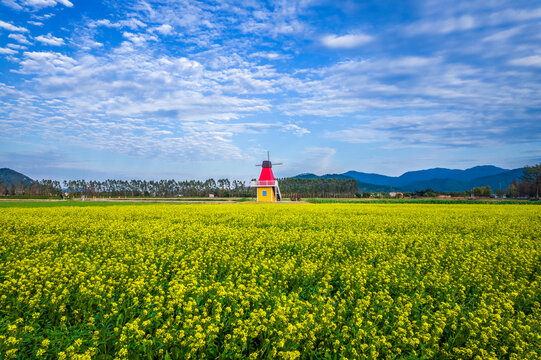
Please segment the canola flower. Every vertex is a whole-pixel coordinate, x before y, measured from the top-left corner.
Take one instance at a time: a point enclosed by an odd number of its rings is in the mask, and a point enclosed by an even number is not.
[[[540,359],[541,355],[541,213],[538,206],[518,205],[319,204],[211,204],[203,205],[158,205],[106,207],[9,208],[0,212],[0,358],[117,359],[161,358],[166,359],[397,359],[405,358],[472,359]]]

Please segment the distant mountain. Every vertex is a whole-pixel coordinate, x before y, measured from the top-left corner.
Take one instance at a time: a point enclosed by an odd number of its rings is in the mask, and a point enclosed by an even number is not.
[[[349,171],[343,174],[344,175],[349,176],[355,179],[359,182],[381,185],[393,186],[397,186],[396,177],[391,177],[383,175],[353,171]]]
[[[294,178],[301,179],[327,179],[331,178],[338,179],[354,179],[353,177],[349,176],[345,173],[346,174],[327,174],[320,176],[310,173],[304,173],[294,177]]]
[[[469,181],[463,181],[452,179],[436,179],[413,182],[402,186],[402,190],[409,191],[422,190],[430,188],[439,191],[447,192],[456,191],[463,191],[470,190],[475,187],[484,186],[490,186],[493,191],[499,189],[505,190],[512,181],[515,180],[519,181],[524,171],[523,167],[518,169],[511,170],[503,173],[475,178]]]
[[[32,183],[34,180],[25,175],[8,168],[0,168],[0,182],[3,182],[7,186],[12,183],[17,183],[22,181],[23,183],[28,184]]]
[[[392,177],[378,174],[349,171],[342,174],[327,174],[320,176],[313,174],[302,174],[295,177],[298,178],[308,178],[312,179],[321,178],[352,178],[358,181],[359,187],[359,191],[370,191],[374,192],[399,190],[406,191],[424,190],[430,188],[435,190],[444,192],[461,191],[466,191],[478,186],[491,186],[492,190],[501,189],[505,189],[514,179],[519,180],[523,173],[523,168],[509,170],[489,165],[478,166],[464,170],[437,168],[407,172],[397,177]]]
[[[303,173],[295,176],[294,177],[294,178],[299,179],[317,179],[321,177],[312,173]]]
[[[509,170],[489,165],[479,166],[463,170],[440,168],[436,168],[424,170],[406,172],[398,178],[400,185],[403,185],[418,181],[424,181],[434,179],[450,179],[464,181],[470,181],[477,178],[495,175],[509,171]]]
[[[404,191],[413,191],[431,189],[443,192],[464,191],[472,189],[469,182],[452,179],[431,179],[433,180],[417,181],[404,185],[400,188]]]
[[[401,187],[416,182],[421,182],[434,179],[450,179],[464,181],[470,181],[476,178],[481,177],[495,175],[507,172],[509,170],[489,165],[484,166],[477,166],[469,169],[463,170],[441,168],[437,168],[407,172],[398,177],[393,177],[371,173],[366,173],[355,171],[349,171],[339,175],[345,175],[355,179],[360,182],[397,187]],[[329,175],[323,175],[324,178]]]

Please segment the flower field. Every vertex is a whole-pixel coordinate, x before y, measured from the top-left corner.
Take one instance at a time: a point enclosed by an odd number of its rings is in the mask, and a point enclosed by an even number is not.
[[[249,204],[107,206],[109,207],[0,208],[0,358],[118,359],[245,359],[272,358],[285,359],[540,359],[541,355],[541,206],[529,205],[335,204]]]

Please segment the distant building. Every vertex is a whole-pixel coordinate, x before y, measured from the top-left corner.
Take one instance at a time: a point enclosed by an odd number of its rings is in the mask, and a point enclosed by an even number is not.
[[[440,199],[451,199],[451,195],[438,195],[437,198]]]

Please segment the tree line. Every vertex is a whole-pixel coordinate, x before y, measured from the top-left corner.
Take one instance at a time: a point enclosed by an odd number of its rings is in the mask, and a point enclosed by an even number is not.
[[[354,197],[359,191],[357,181],[353,179],[324,178],[316,179],[283,178],[278,180],[281,194],[285,198],[289,198],[298,195],[302,197],[320,197],[324,198],[341,197]]]
[[[533,166],[525,166],[523,175],[520,179],[520,181],[513,180],[505,191],[496,191],[497,196],[504,195],[509,198],[532,198],[539,199],[541,190],[541,164]]]
[[[211,194],[218,197],[256,197],[256,191],[245,182],[238,180],[230,180],[226,178],[215,180],[211,178],[204,181],[196,180],[185,180],[181,181],[171,180],[148,181],[144,180],[118,180],[110,179],[103,181],[67,180],[62,182],[54,180],[44,180],[27,183],[22,182],[6,184],[0,181],[0,196],[41,196],[45,197],[60,196],[64,194],[75,197],[85,196],[108,197],[174,197],[178,196],[191,197],[207,197]],[[283,198],[294,197],[350,197],[357,196],[361,197],[370,193],[359,194],[358,185],[355,179],[322,178],[316,179],[283,178],[278,180]],[[533,166],[526,166],[520,181],[513,180],[506,190],[496,190],[496,196],[511,198],[538,198],[541,191],[541,164]],[[430,197],[445,194],[453,196],[466,196],[471,195],[485,197],[493,196],[492,188],[487,187],[478,187],[463,193],[441,193],[430,189],[411,193],[404,193],[405,196],[411,196]]]
[[[41,180],[26,184],[22,182],[11,183],[7,186],[0,181],[0,196],[33,196],[48,197],[59,196],[80,197],[84,195],[88,197],[182,197],[207,197],[211,194],[218,197],[256,197],[256,190],[243,181],[237,180],[231,180],[226,178],[215,180],[211,178],[204,181],[196,180],[186,180],[182,181],[170,180],[149,181],[145,180],[119,180],[109,179],[104,181],[66,180],[62,182],[54,180]],[[285,178],[278,181],[283,198],[292,196],[311,197],[353,197],[357,192],[357,182],[352,179],[305,179]]]
[[[0,195],[3,196],[48,196],[46,197],[59,196],[61,193],[61,182],[54,180],[43,180],[39,181],[34,181],[30,183],[25,183],[21,181],[9,183],[7,186],[4,182],[0,182]]]

